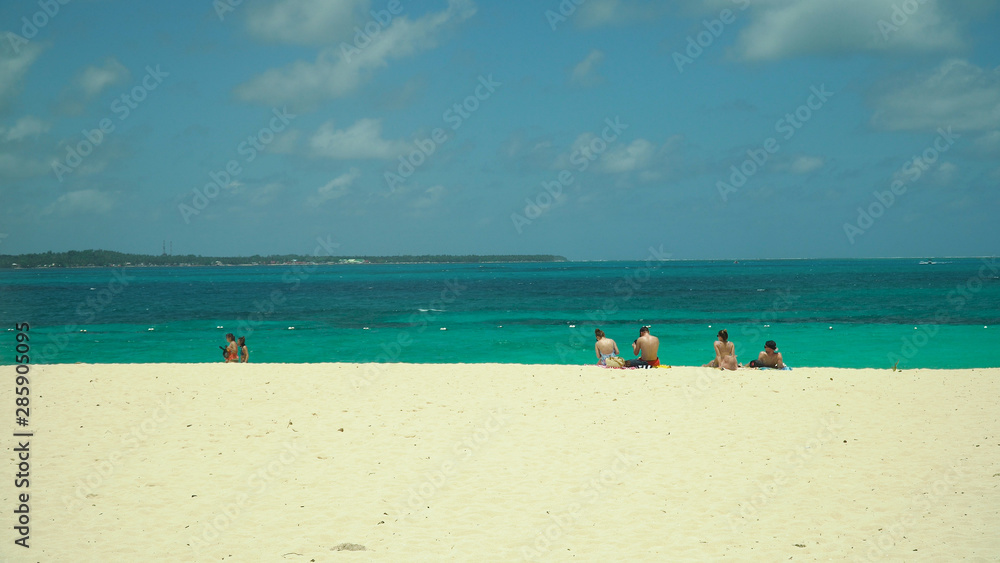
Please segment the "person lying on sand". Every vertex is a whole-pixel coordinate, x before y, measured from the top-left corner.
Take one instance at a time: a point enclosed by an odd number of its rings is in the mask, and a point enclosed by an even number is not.
[[[747,367],[768,367],[778,369],[784,369],[785,367],[781,354],[777,350],[776,341],[770,340],[764,344],[765,349],[759,354],[758,359],[750,362]]]

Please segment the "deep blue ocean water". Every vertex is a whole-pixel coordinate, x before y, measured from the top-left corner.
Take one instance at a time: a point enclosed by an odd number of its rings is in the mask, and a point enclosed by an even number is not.
[[[920,265],[917,259],[862,260],[688,261],[435,265],[360,265],[156,268],[29,269],[0,271],[0,318],[8,336],[0,347],[4,364],[15,363],[14,323],[30,323],[32,363],[219,362],[226,332],[246,336],[252,362],[400,362],[593,364],[595,326],[617,341],[626,358],[642,324],[661,339],[660,361],[674,365],[699,365],[712,359],[716,330],[726,327],[742,363],[754,359],[766,340],[774,339],[789,366],[890,367],[898,360],[900,368],[1000,367],[1000,262],[995,259],[943,259],[935,265]]]

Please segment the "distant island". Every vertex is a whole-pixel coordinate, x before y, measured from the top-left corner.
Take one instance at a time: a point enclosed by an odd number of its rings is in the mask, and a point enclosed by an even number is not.
[[[260,265],[330,264],[441,264],[519,262],[566,262],[566,257],[551,255],[457,255],[339,256],[285,255],[255,255],[247,257],[210,257],[191,255],[153,255],[133,254],[102,250],[84,250],[82,251],[53,252],[13,255],[0,255],[0,269],[21,268],[84,267],[116,267],[187,266],[237,266]]]

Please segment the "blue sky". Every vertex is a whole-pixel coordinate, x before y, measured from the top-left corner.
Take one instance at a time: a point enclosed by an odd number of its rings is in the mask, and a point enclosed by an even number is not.
[[[315,252],[317,237],[337,243],[337,255],[551,253],[574,259],[645,259],[653,248],[681,259],[996,255],[1000,170],[1000,20],[995,2],[919,0],[564,0],[560,1],[208,0],[153,3],[91,0],[35,0],[0,5],[0,254],[96,248],[158,254],[165,239],[176,254],[231,255]]]

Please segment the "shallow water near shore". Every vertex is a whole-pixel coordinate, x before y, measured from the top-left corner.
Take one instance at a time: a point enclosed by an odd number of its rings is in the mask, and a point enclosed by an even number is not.
[[[699,365],[711,359],[716,331],[726,327],[743,363],[755,358],[766,340],[775,339],[788,365],[846,367],[945,368],[1000,367],[1000,266],[994,259],[969,258],[921,265],[917,259],[845,260],[594,262],[442,265],[438,264],[9,270],[0,272],[0,319],[10,335],[15,323],[30,322],[34,363],[220,362],[225,333],[246,336],[252,362],[355,362],[587,364],[594,362],[593,331],[597,326],[618,342],[627,358],[640,325],[649,325],[661,341],[660,361],[674,365]]]

